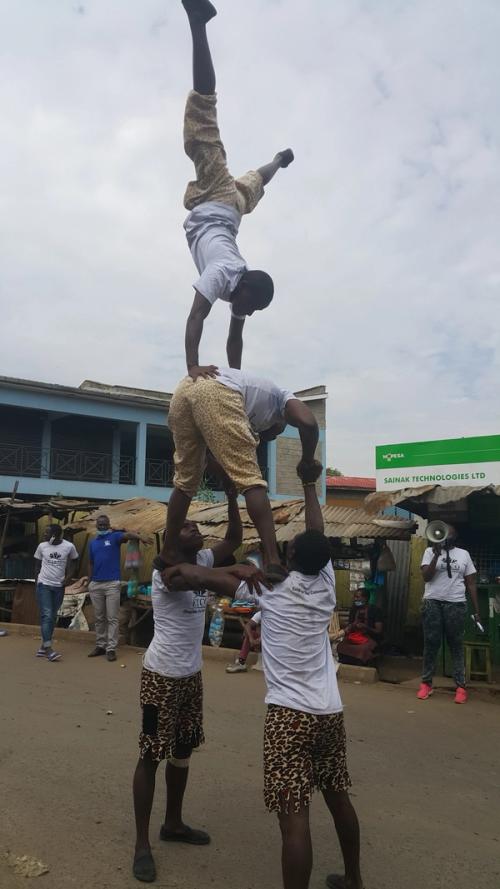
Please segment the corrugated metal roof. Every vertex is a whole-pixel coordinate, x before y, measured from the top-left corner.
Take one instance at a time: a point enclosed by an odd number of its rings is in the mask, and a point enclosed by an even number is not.
[[[351,523],[331,521],[332,522],[325,522],[325,534],[327,537],[342,538],[354,538],[358,537],[367,539],[376,538],[398,540],[408,540],[412,534],[408,529],[386,528],[375,525],[373,522],[361,522],[357,521]],[[290,540],[295,536],[305,530],[305,522],[293,522],[288,525],[277,530],[277,538],[279,542]]]
[[[0,498],[0,513],[10,510],[21,519],[41,516],[51,512],[64,515],[71,512],[80,510],[87,511],[95,506],[87,500],[53,499],[45,501],[33,501],[16,500],[12,503],[10,497]]]
[[[325,522],[350,523],[356,522],[361,523],[371,523],[374,516],[369,514],[362,508],[331,506],[322,506],[322,510]]]
[[[227,522],[227,503],[209,504],[192,503],[189,513],[190,519],[202,523],[212,524],[216,525]],[[291,501],[271,501],[271,505],[274,521],[277,526],[290,522],[304,509],[304,503],[301,499]],[[240,514],[243,525],[252,525],[246,508],[240,504]]]
[[[322,511],[325,523],[325,534],[329,537],[341,537],[352,538],[356,537],[401,540],[408,540],[412,534],[405,519],[391,519],[392,527],[381,526],[375,523],[373,516],[360,509],[328,506],[323,506]],[[271,501],[278,542],[290,541],[297,534],[305,530],[304,511],[304,502],[300,500],[286,503]],[[215,541],[224,538],[227,526],[227,505],[219,505],[211,511],[206,509],[197,512],[195,508],[190,511],[190,518],[198,522],[201,532],[206,539]],[[243,508],[241,511],[244,534],[243,545],[247,549],[258,545],[259,539],[255,529],[248,516],[247,510]]]
[[[379,513],[388,507],[398,505],[415,514],[427,517],[429,506],[436,506],[445,507],[449,504],[450,506],[464,500],[473,495],[490,493],[500,497],[500,486],[489,485],[484,487],[456,486],[444,487],[437,485],[427,485],[418,487],[402,489],[396,491],[378,492],[371,494],[365,499],[364,506],[367,513],[372,515]]]
[[[374,491],[376,490],[376,478],[367,477],[329,476],[326,480],[326,484],[327,488],[335,488],[359,490]]]
[[[136,498],[131,500],[97,508],[69,527],[94,531],[96,516],[104,512],[108,516],[113,527],[148,535],[163,532],[166,520],[166,508],[164,504],[144,498]],[[404,519],[390,519],[395,528],[381,527],[374,522],[373,517],[360,509],[322,506],[325,523],[325,533],[330,537],[358,537],[408,540],[411,534]],[[227,503],[212,504],[192,502],[189,512],[189,518],[198,523],[202,534],[207,541],[223,540],[227,529]],[[279,542],[292,539],[296,534],[305,530],[304,513],[304,502],[300,500],[288,501],[270,501]],[[258,544],[259,538],[246,510],[243,506],[240,511],[243,525],[245,549]]]

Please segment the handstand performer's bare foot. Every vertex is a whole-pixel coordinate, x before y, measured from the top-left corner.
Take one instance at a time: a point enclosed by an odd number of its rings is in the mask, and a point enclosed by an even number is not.
[[[290,148],[285,150],[281,151],[276,155],[276,159],[280,161],[281,168],[285,168],[289,166],[294,160],[294,153]]]
[[[217,15],[217,10],[209,0],[182,0],[183,5],[191,22],[195,22],[199,24],[205,24],[210,20]]]

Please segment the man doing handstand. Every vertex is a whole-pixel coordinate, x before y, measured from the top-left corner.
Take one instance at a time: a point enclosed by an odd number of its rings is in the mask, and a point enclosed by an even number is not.
[[[193,43],[193,88],[187,99],[184,127],[185,151],[195,165],[196,179],[188,184],[183,204],[190,212],[184,225],[189,247],[200,276],[194,285],[195,297],[187,322],[185,340],[187,370],[194,381],[199,376],[214,376],[217,371],[215,365],[199,367],[199,347],[205,319],[218,298],[231,304],[231,318],[227,347],[228,365],[233,368],[240,368],[243,348],[242,332],[246,316],[267,307],[273,299],[274,287],[272,279],[265,271],[249,270],[238,249],[236,241],[242,216],[253,211],[264,194],[264,188],[280,168],[287,167],[294,159],[293,151],[288,149],[277,154],[269,164],[235,179],[228,170],[225,151],[218,128],[216,104],[216,78],[207,37],[206,23],[217,14],[214,6],[207,0],[183,0],[191,28]]]

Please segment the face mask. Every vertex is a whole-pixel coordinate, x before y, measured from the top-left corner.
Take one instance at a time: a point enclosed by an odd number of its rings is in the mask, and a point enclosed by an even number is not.
[[[103,529],[98,529],[97,531],[97,535],[100,536],[104,536],[108,534],[109,532],[110,534],[109,529],[101,530]]]
[[[365,605],[364,600],[356,600],[355,599],[354,604],[356,607],[361,607]]]

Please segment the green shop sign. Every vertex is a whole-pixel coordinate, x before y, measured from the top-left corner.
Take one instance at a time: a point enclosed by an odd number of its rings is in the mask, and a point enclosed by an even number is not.
[[[376,446],[376,466],[377,490],[381,491],[435,484],[446,486],[466,485],[471,486],[500,485],[500,435]]]

